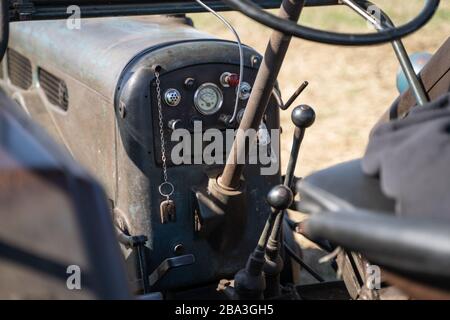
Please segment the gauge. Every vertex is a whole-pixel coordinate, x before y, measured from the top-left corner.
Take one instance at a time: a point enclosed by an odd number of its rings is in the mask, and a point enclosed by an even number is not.
[[[204,83],[199,87],[195,93],[194,98],[194,104],[197,110],[201,113],[205,115],[210,115],[215,113],[222,107],[223,101],[223,94],[219,87],[212,83]]]

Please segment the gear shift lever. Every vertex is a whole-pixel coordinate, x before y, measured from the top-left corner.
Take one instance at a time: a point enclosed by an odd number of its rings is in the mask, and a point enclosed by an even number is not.
[[[284,212],[289,206],[277,211],[269,239],[266,246],[266,262],[264,266],[264,271],[266,282],[265,298],[275,297],[280,295],[280,274],[283,268],[283,261],[280,254],[281,243],[281,234]],[[283,185],[291,190],[291,186],[293,181],[295,169],[301,144],[303,140],[306,129],[314,123],[315,119],[315,112],[309,105],[301,105],[292,110],[291,119],[296,127],[294,133],[291,152]],[[284,203],[288,201],[287,197],[282,194],[278,195],[278,199],[271,198],[269,193],[268,202],[276,210],[278,201]],[[286,199],[280,199],[284,197]],[[289,205],[293,202],[291,201]]]
[[[265,255],[265,249],[275,222],[277,216],[291,205],[293,198],[293,194],[290,188],[283,185],[276,185],[269,193],[267,197],[268,203],[272,206],[272,210],[267,220],[263,231],[256,247],[250,256],[248,260],[245,268],[240,270],[235,276],[234,281],[234,290],[233,299],[243,300],[254,299],[262,299],[266,284],[265,278],[263,274],[263,269],[266,262]]]
[[[293,193],[290,187],[294,176],[295,167],[298,157],[299,150],[304,136],[305,130],[313,124],[315,120],[315,113],[313,109],[306,105],[302,105],[295,108],[292,113],[291,118],[296,127],[295,129],[291,153],[285,178],[284,184],[278,185],[273,188],[267,196],[267,201],[272,208],[272,211],[267,220],[257,246],[249,258],[245,268],[241,270],[235,275],[234,282],[234,291],[232,295],[233,299],[262,299],[264,291],[265,293],[265,298],[277,296],[280,292],[279,279],[279,275],[283,267],[283,262],[279,253],[280,246],[279,241],[284,211],[292,204],[293,198]]]
[[[290,188],[293,181],[294,174],[299,152],[300,147],[304,137],[305,131],[308,127],[312,126],[315,120],[315,112],[310,106],[306,105],[300,105],[293,110],[291,116],[292,121],[296,127],[294,133],[293,141],[289,160],[284,181],[284,185]]]

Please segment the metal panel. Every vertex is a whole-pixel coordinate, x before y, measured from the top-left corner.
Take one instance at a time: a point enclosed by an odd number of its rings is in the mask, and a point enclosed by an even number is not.
[[[181,19],[151,17],[147,18],[101,18],[82,20],[80,29],[68,29],[65,21],[45,21],[19,22],[11,24],[9,46],[28,57],[32,57],[33,63],[40,66],[51,66],[64,71],[66,75],[71,76],[102,95],[107,99],[113,101],[118,79],[123,69],[135,56],[149,48],[164,42],[211,38],[213,37],[180,22]]]

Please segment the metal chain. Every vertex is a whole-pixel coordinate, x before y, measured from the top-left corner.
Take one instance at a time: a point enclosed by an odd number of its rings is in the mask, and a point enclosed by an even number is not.
[[[161,88],[160,75],[158,71],[155,71],[157,100],[158,110],[159,125],[159,129],[161,148],[161,155],[163,174],[163,182],[159,186],[159,193],[168,199],[174,193],[174,188],[173,184],[168,181],[167,166],[167,162],[165,146],[164,129],[163,116],[162,109]],[[166,192],[162,190],[164,186],[168,186],[170,191]]]

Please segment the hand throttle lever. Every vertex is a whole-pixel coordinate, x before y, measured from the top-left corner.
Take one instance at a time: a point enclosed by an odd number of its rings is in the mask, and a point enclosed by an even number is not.
[[[292,110],[291,119],[296,127],[294,132],[292,146],[289,160],[283,185],[275,186],[269,193],[267,200],[271,206],[275,216],[269,239],[266,242],[266,262],[264,268],[264,272],[266,280],[266,285],[265,296],[266,298],[280,295],[280,282],[279,277],[283,267],[283,261],[280,254],[281,243],[281,232],[283,219],[285,210],[289,208],[293,200],[292,184],[299,153],[306,129],[313,125],[316,117],[315,112],[309,105],[301,105]],[[290,196],[285,192],[276,192],[283,187],[290,191]]]
[[[300,105],[293,110],[291,116],[292,121],[296,127],[294,133],[291,151],[289,160],[284,181],[284,185],[290,188],[292,184],[294,177],[295,169],[301,144],[303,140],[306,129],[313,125],[316,117],[315,112],[310,106],[306,105]]]

